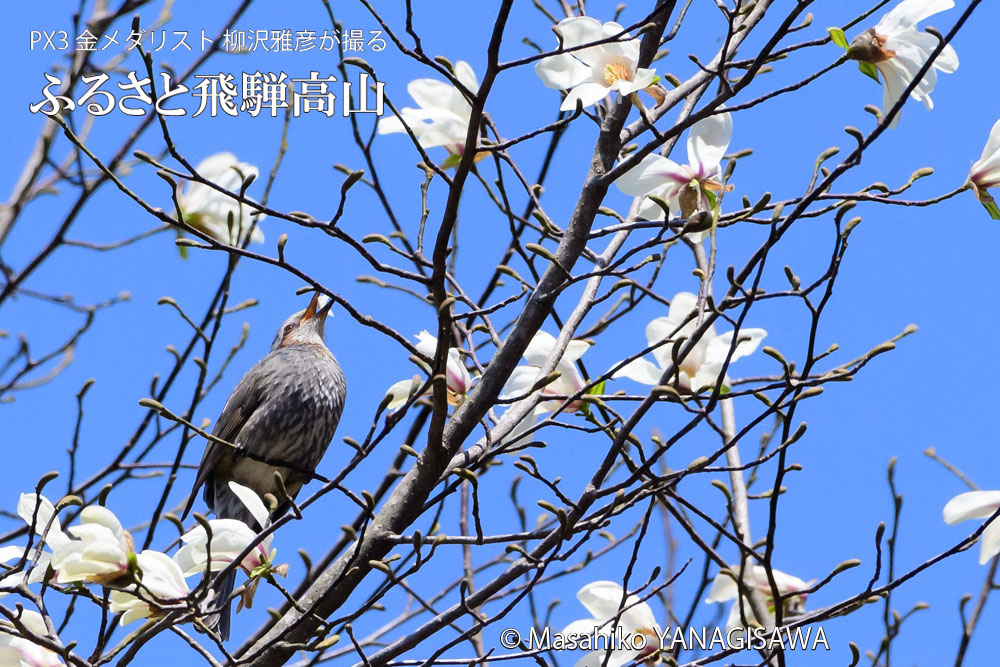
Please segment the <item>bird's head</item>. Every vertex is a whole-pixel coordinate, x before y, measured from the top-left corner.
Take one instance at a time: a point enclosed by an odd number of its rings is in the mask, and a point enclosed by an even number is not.
[[[326,318],[333,303],[333,299],[327,299],[317,292],[313,297],[307,308],[292,315],[284,322],[278,331],[272,344],[271,351],[281,348],[299,344],[309,344],[324,345],[324,330]],[[326,304],[320,306],[321,298],[326,299]]]

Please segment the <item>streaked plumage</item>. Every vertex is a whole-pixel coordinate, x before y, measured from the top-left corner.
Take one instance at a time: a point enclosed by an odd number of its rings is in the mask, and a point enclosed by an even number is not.
[[[323,341],[324,324],[330,303],[317,312],[318,294],[305,310],[290,316],[278,331],[269,353],[247,372],[230,395],[213,430],[213,435],[240,446],[240,451],[211,441],[206,447],[185,512],[190,510],[199,487],[204,484],[204,500],[218,517],[241,520],[256,530],[262,529],[227,485],[230,480],[253,489],[262,497],[269,492],[280,502],[271,518],[279,518],[291,506],[279,491],[274,472],[280,472],[286,492],[293,498],[310,479],[333,437],[343,410],[346,393],[346,381],[338,363]],[[229,611],[227,607],[220,615],[218,629],[224,640],[229,637]],[[229,575],[219,588],[218,595],[225,598],[233,591],[234,577]]]

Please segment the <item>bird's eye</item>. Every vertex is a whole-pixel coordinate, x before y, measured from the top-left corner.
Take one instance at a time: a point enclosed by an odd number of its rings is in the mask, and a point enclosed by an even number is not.
[[[287,334],[293,331],[296,325],[292,324],[288,324],[284,329],[285,334]]]

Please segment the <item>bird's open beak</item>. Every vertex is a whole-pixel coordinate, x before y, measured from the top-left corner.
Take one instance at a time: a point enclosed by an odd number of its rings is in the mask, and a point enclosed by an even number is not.
[[[317,314],[317,307],[321,296],[320,292],[316,292],[302,316],[300,324],[304,323],[314,318]],[[318,314],[321,319],[327,315],[333,304],[333,299],[328,299],[326,304],[321,308],[319,309]]]

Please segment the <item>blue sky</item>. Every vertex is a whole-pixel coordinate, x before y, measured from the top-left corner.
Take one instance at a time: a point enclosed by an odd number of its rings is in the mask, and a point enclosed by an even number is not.
[[[831,386],[796,412],[810,429],[792,455],[804,468],[789,477],[781,510],[775,566],[805,578],[820,578],[849,557],[864,563],[809,599],[822,607],[862,588],[873,572],[875,527],[892,516],[885,466],[897,456],[897,487],[904,497],[896,567],[902,573],[950,546],[976,526],[944,526],[940,509],[964,485],[922,452],[931,446],[986,488],[1000,488],[991,379],[999,374],[994,272],[1000,230],[968,192],[931,208],[859,205],[863,222],[854,233],[820,336],[819,348],[838,343],[837,362],[854,358],[915,322],[920,331],[877,359],[851,383]],[[155,303],[168,294],[192,314],[204,311],[226,266],[222,253],[196,252],[182,261],[168,232],[111,253],[64,247],[26,286],[91,304],[129,290],[131,300],[99,314],[67,370],[44,388],[21,393],[13,404],[0,406],[5,465],[0,470],[0,506],[7,509],[49,469],[64,471],[50,495],[62,494],[77,410],[74,395],[87,378],[96,380],[86,399],[78,476],[88,477],[123,445],[145,414],[137,400],[149,395],[150,380],[172,367],[166,345],[182,346],[190,332],[174,310]],[[834,189],[844,193],[878,180],[897,187],[921,166],[935,169],[908,192],[911,199],[928,199],[961,186],[1000,112],[994,34],[999,9],[984,2],[954,43],[962,64],[956,74],[939,76],[932,112],[910,101],[899,124]],[[817,155],[830,146],[852,147],[843,127],[872,128],[865,104],[881,105],[881,90],[848,63],[799,92],[735,115],[732,150],[753,148],[734,173],[735,196],[788,198],[802,193]],[[69,18],[77,3],[28,4],[5,16],[5,158],[0,164],[0,187],[10,192],[43,122],[26,108],[40,99],[44,77],[65,54],[29,49],[30,30],[72,30]],[[271,206],[330,218],[338,205],[342,176],[332,165],[364,166],[345,118],[313,115],[292,121],[287,154],[271,195]],[[920,600],[932,606],[907,620],[894,649],[895,664],[940,664],[954,659],[959,633],[958,600],[978,591],[985,573],[972,549],[923,574],[895,593],[892,606],[903,613]],[[408,296],[356,281],[373,270],[345,245],[269,218],[261,222],[270,255],[283,232],[288,257],[367,313],[410,335],[434,326],[434,312]],[[351,455],[339,437],[362,438],[385,388],[415,371],[400,347],[335,307],[326,338],[348,375],[348,409],[319,472],[333,475]],[[239,376],[266,351],[277,325],[306,302],[293,294],[301,281],[273,267],[243,261],[232,282],[232,303],[255,297],[260,304],[226,319],[212,363],[215,368],[249,322],[249,340],[194,417],[214,419]],[[188,116],[169,121],[176,146],[193,163],[224,149],[269,171],[281,140],[281,117],[190,118],[195,102],[187,100]],[[427,52],[469,62],[481,75],[495,3],[417,2],[414,22]],[[471,184],[461,205],[458,268],[469,293],[477,293],[502,253],[506,223],[476,184]],[[527,68],[502,74],[487,107],[506,137],[515,137],[555,119],[560,98]],[[112,243],[158,224],[113,187],[105,187],[88,202],[68,237],[98,243]],[[832,233],[826,218],[800,220],[772,254],[763,278],[766,289],[782,289],[786,263],[807,281],[821,273]],[[581,121],[563,139],[543,195],[549,213],[564,221],[574,205],[596,137],[594,125]],[[391,201],[410,231],[417,227],[420,202],[418,155],[403,135],[376,140],[374,153]],[[293,563],[291,581],[303,572],[295,549],[321,553],[355,512],[345,497],[329,495],[312,514],[278,533],[279,554]],[[0,325],[12,338],[0,341],[0,357],[5,358],[22,331],[39,351],[63,339],[75,324],[63,309],[22,297],[5,305]],[[654,65],[683,79],[695,71],[689,52],[706,61],[718,47],[722,24],[712,3],[696,0],[667,57]],[[293,78],[336,73],[332,53],[218,54],[197,73],[283,71]],[[605,444],[557,431],[534,456],[543,469],[562,476],[570,496],[580,492]],[[18,268],[50,237],[71,201],[65,192],[37,199],[25,212],[2,250],[4,261]],[[872,650],[881,637],[881,604],[825,625],[831,652],[792,658],[790,664],[847,665],[849,640]],[[330,24],[321,2],[258,2],[236,24],[243,29],[327,30]],[[754,308],[747,324],[770,332],[766,342],[790,359],[802,358],[807,313],[799,306],[766,302]],[[555,628],[583,615],[574,591],[590,580],[616,576],[628,555],[627,547],[590,568],[547,583],[536,592],[542,604],[561,598],[551,618]],[[609,331],[584,358],[591,372],[609,367],[644,343],[643,326],[662,310],[649,303]],[[836,46],[805,49],[758,79],[736,103],[798,80],[840,56]],[[364,53],[397,106],[410,105],[405,83],[429,73],[392,48]],[[502,58],[529,56],[522,35],[548,48],[556,43],[545,19],[524,1],[516,3]],[[178,2],[166,29],[215,34],[235,4]],[[368,189],[354,188],[341,226],[358,237],[391,230],[385,214]],[[164,482],[132,482],[112,492],[109,505],[132,525],[148,519]],[[515,529],[506,489],[515,471],[507,461],[491,482],[483,519],[496,533]],[[814,22],[787,43],[817,39],[866,8],[866,2],[814,3]],[[95,120],[88,146],[105,160],[137,122],[115,111]],[[739,262],[762,241],[767,230],[734,226],[720,245],[720,265]],[[688,254],[676,251],[656,285],[664,296],[697,288]],[[169,191],[149,166],[139,165],[124,180],[150,203],[170,209]],[[374,488],[396,451],[392,438],[347,480],[353,490]],[[965,664],[989,664],[999,611],[990,603]],[[717,445],[707,429],[682,440],[668,458],[678,468]],[[717,517],[724,501],[704,475],[681,486],[682,492]],[[670,432],[682,415],[661,404],[644,420],[638,433]],[[378,28],[359,3],[333,2],[344,28]],[[545,142],[526,142],[512,152],[530,178],[534,178]],[[775,373],[775,362],[757,353],[729,371],[734,376]],[[661,535],[643,546],[639,581],[664,560]],[[454,569],[414,576],[425,587],[460,576],[458,551],[444,558]],[[156,54],[156,69],[184,70],[198,53]],[[189,367],[168,405],[182,411],[196,376]],[[165,664],[185,648],[165,636],[163,653],[148,653],[144,664]],[[266,604],[238,617],[234,637],[258,625]],[[924,22],[945,31],[951,27],[967,3]],[[162,150],[162,136],[154,126],[136,145],[151,154]],[[430,192],[431,225],[443,209],[444,189],[437,183]],[[181,503],[194,474],[184,470],[169,503]],[[522,484],[522,501],[533,521],[538,488]],[[775,15],[745,45],[749,54],[778,23]],[[357,627],[372,630],[391,616],[392,610],[361,618]],[[589,14],[608,21],[615,3],[589,2]],[[695,577],[686,577],[674,588],[677,599],[690,599]],[[625,212],[629,198],[613,189],[604,204]],[[154,461],[172,460],[176,437],[149,456]],[[756,538],[765,531],[766,505],[751,515]],[[696,623],[718,622],[715,608],[702,604]],[[402,9],[392,5],[383,17],[400,27]],[[194,441],[184,460],[197,463],[202,443]],[[527,616],[516,610],[509,624],[527,628]],[[121,64],[126,72],[142,68],[133,54]],[[623,13],[623,24],[639,19],[639,5]],[[754,409],[753,401],[736,405],[737,419]],[[156,4],[141,11],[146,24],[160,11]],[[90,626],[82,620],[69,628],[85,636]],[[773,5],[776,16],[794,4],[783,0]],[[261,196],[264,174],[249,192]],[[571,290],[559,313],[572,308]],[[876,22],[879,12],[848,36]],[[167,528],[155,546],[166,549]]]

